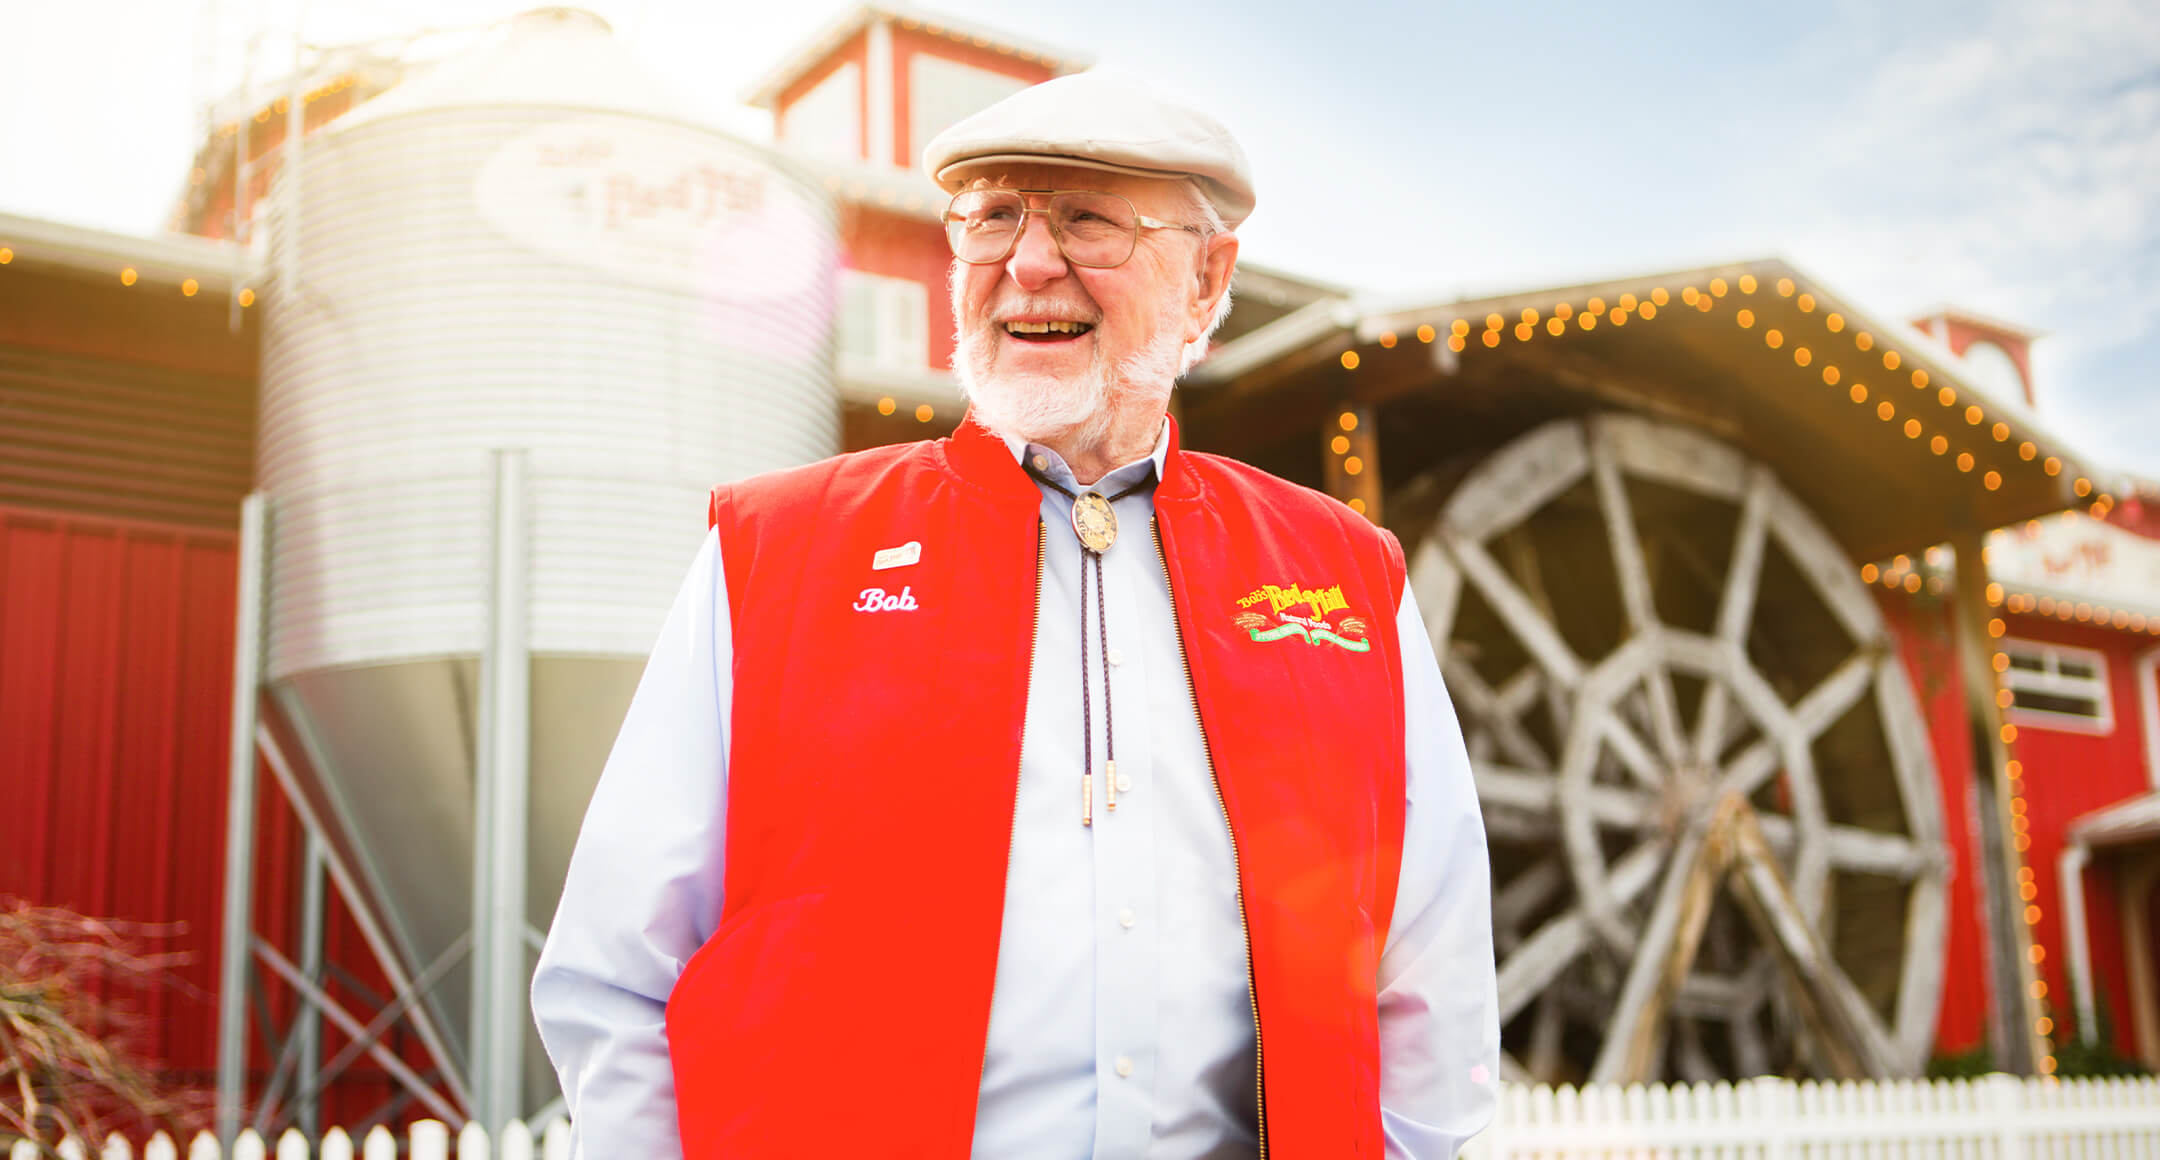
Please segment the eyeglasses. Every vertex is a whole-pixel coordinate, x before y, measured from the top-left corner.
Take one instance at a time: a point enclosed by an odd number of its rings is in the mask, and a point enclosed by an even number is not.
[[[1043,214],[1060,253],[1073,265],[1094,268],[1115,268],[1132,257],[1140,229],[1178,229],[1201,235],[1201,227],[1158,220],[1139,214],[1131,202],[1120,195],[1096,191],[983,189],[963,191],[954,197],[943,216],[949,244],[957,259],[967,264],[997,264],[1011,256],[1030,214]],[[1028,196],[1048,197],[1044,208],[1030,208]]]

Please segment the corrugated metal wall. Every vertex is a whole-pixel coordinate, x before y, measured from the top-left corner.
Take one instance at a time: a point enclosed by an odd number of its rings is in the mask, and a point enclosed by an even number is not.
[[[213,1080],[236,559],[234,534],[0,507],[0,893],[101,917],[170,926],[171,933],[151,946],[187,955],[170,986],[112,995],[142,1015],[141,1049],[177,1083],[207,1085]],[[265,770],[258,832],[257,930],[289,955],[298,928],[300,827]],[[387,988],[353,922],[332,891],[325,948],[333,994],[364,1020],[378,1009]],[[357,1122],[394,1092],[382,1070],[363,1060],[325,1104],[325,1122]],[[267,1004],[281,1026],[294,1009],[290,992],[271,986]],[[424,1070],[427,1057],[401,1033],[389,1037],[392,1048]],[[276,1062],[258,1041],[252,1066],[262,1078]],[[325,1026],[325,1057],[344,1047],[344,1037]]]
[[[65,511],[214,529],[236,528],[239,502],[252,485],[255,406],[253,325],[230,335],[220,302],[184,298],[167,288],[135,288],[23,273],[0,277],[0,505]]]
[[[248,488],[253,416],[252,398],[218,389],[225,385],[166,370],[0,346],[0,410],[10,421],[0,424],[0,501],[48,507],[68,507],[207,527],[232,526],[239,498]]]

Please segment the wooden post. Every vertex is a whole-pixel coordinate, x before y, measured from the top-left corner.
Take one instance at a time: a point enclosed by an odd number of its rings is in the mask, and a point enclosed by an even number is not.
[[[1377,525],[1381,520],[1381,489],[1376,427],[1370,408],[1356,404],[1346,404],[1331,412],[1321,431],[1326,491],[1332,496],[1351,506]]]
[[[1731,894],[1791,983],[1786,991],[1829,1078],[1845,1080],[1887,1080],[1899,1074],[1898,1052],[1892,1038],[1862,994],[1838,966],[1826,942],[1812,925],[1783,873],[1752,809],[1743,809],[1735,813],[1729,836],[1732,843]]]
[[[2033,1075],[2050,1048],[2036,1030],[2040,1012],[2032,985],[2037,976],[2029,954],[2033,939],[2014,885],[2022,858],[2013,838],[2011,800],[2015,796],[2009,764],[2004,714],[1995,697],[1999,682],[1993,666],[2000,633],[1990,630],[1995,617],[1986,598],[1987,580],[1981,535],[1963,531],[1950,540],[1955,559],[1954,626],[1972,750],[1970,775],[1979,827],[1980,887],[1986,910],[1989,990],[1988,1029],[1996,1068],[2012,1074]]]
[[[1746,806],[1736,795],[1707,802],[1690,822],[1666,868],[1666,877],[1646,923],[1607,1032],[1608,1037],[1592,1069],[1592,1083],[1650,1083],[1658,1080],[1666,1044],[1667,1010],[1690,974],[1729,858],[1729,832],[1734,815]]]

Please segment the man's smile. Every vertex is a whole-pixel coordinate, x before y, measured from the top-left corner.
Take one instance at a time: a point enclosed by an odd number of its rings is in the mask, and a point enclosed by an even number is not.
[[[1001,324],[1005,332],[1010,336],[1029,343],[1056,343],[1072,341],[1089,333],[1094,324],[1072,320],[1056,319],[1052,320],[1011,320]]]

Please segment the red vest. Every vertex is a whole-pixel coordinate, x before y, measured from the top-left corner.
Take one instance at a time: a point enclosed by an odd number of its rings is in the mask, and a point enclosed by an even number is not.
[[[806,1139],[843,1139],[851,1155],[963,1157],[970,1151],[996,967],[1040,579],[1039,493],[1002,442],[969,421],[949,440],[878,448],[714,489],[711,512],[724,556],[734,643],[724,915],[717,931],[687,964],[668,1002],[667,1024],[687,1160],[802,1156]],[[1395,625],[1405,572],[1397,541],[1334,501],[1231,460],[1177,451],[1176,430],[1155,499],[1160,539],[1194,697],[1238,855],[1259,1027],[1266,1151],[1284,1160],[1382,1156],[1375,976],[1394,898],[1404,819],[1403,687]],[[919,543],[919,564],[873,571],[877,551]]]

